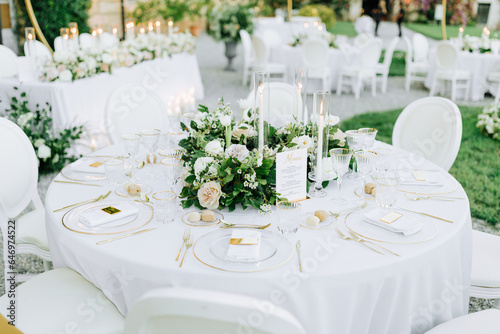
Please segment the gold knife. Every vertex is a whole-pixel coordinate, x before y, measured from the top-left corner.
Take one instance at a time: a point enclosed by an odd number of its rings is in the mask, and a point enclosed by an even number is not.
[[[451,223],[455,223],[451,220],[450,220],[440,217],[436,216],[423,212],[422,212],[411,210],[404,208],[400,207],[400,209],[415,213],[427,216],[440,220],[445,221]]]
[[[113,241],[136,235],[153,230],[157,228],[157,227],[153,228],[145,229],[131,233],[124,235],[108,239],[97,242],[96,245],[99,245],[107,243]]]
[[[296,248],[298,255],[299,262],[299,266],[300,272],[303,272],[301,257],[301,243],[299,239],[296,244]]]
[[[88,183],[76,182],[69,181],[55,180],[54,182],[60,183],[73,184],[82,185],[93,186],[97,186],[101,187],[104,185]]]

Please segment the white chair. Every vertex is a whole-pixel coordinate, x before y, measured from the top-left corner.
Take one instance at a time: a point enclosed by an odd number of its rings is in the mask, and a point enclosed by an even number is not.
[[[52,54],[50,50],[41,42],[37,40],[34,41],[36,57],[39,58],[43,58],[50,59],[52,58]],[[24,44],[24,50],[25,56],[30,57],[31,55],[30,53],[31,51],[29,47],[29,43],[26,41]]]
[[[410,40],[407,36],[403,36],[403,39],[406,45],[406,50],[405,83],[405,87],[406,91],[410,90],[411,83],[414,81],[423,83],[425,81],[429,68],[429,64],[427,58],[427,56],[423,58],[423,54],[428,53],[428,44],[426,47],[424,43],[428,43],[426,39],[422,40],[418,38],[419,47],[423,47],[425,52],[419,51],[418,56],[418,60],[414,59],[414,49]]]
[[[500,99],[500,71],[496,71],[498,72],[492,72],[488,75],[487,80],[489,81],[496,82],[498,86],[495,94],[495,103],[498,103]]]
[[[108,99],[105,114],[106,132],[111,143],[120,143],[122,134],[137,133],[142,130],[151,128],[163,130],[168,128],[168,116],[165,104],[159,96],[153,91],[137,85],[132,85],[121,87],[114,91]]]
[[[286,65],[279,63],[273,63],[269,62],[269,48],[266,42],[262,37],[253,35],[253,47],[255,54],[255,62],[251,69],[255,72],[269,72],[271,76],[274,75],[278,75],[282,77],[282,81],[287,81],[287,69]]]
[[[308,38],[303,44],[301,48],[302,59],[302,63],[308,74],[308,80],[315,79],[321,80],[323,90],[327,91],[331,91],[331,69],[327,67],[328,57],[328,52],[329,48],[327,43],[323,39],[313,38]]]
[[[367,15],[362,15],[364,16],[358,17],[355,21],[354,28],[357,33],[360,34],[366,33],[371,34],[373,34],[375,25],[374,21],[371,17]]]
[[[124,322],[124,318],[117,309],[104,295],[100,290],[77,273],[70,269],[64,268],[45,272],[16,288],[16,327],[25,334],[54,333],[66,333],[71,332],[99,334],[115,334],[122,333]],[[0,313],[6,316],[9,300],[7,295],[3,295],[0,299]]]
[[[0,118],[0,156],[9,158],[9,162],[0,163],[0,227],[3,238],[3,254],[4,264],[8,263],[8,220],[16,220],[16,254],[27,253],[36,255],[44,260],[45,270],[48,270],[51,259],[45,225],[45,210],[37,191],[38,175],[38,159],[30,141],[21,128],[5,118]],[[17,281],[23,281],[33,276],[26,274],[17,276]],[[27,213],[22,214],[31,204],[33,204],[34,209]],[[4,279],[7,279],[8,266],[4,265]]]
[[[500,333],[500,310],[494,309],[488,309],[456,318],[435,327],[426,333],[431,334],[489,334]]]
[[[180,288],[163,288],[149,292],[133,305],[126,318],[124,334],[148,334],[159,333],[194,334],[246,333],[259,334],[301,334],[305,332],[298,320],[287,311],[270,302],[250,297],[219,292]],[[263,322],[255,323],[253,315],[257,313],[261,317]]]
[[[80,48],[83,50],[92,48],[94,43],[93,37],[91,34],[85,33],[81,33],[83,34],[79,34],[79,40]]]
[[[440,94],[444,94],[445,82],[450,80],[451,84],[451,100],[455,101],[456,99],[457,90],[461,88],[465,90],[464,100],[468,99],[470,87],[471,75],[470,71],[456,69],[459,55],[458,50],[452,43],[446,41],[442,41],[438,43],[436,50],[436,61],[437,69],[434,76],[430,91],[430,96],[435,96],[437,89],[438,81],[441,82]]]
[[[102,48],[110,48],[118,44],[119,41],[117,37],[116,37],[112,34],[107,32],[103,32],[100,39]]]
[[[4,78],[17,76],[19,71],[19,66],[17,56],[12,50],[5,46],[0,45],[0,78]]]
[[[421,156],[431,161],[445,170],[448,171],[454,163],[460,147],[462,134],[462,124],[461,115],[459,110],[455,103],[447,99],[439,97],[426,97],[417,100],[411,103],[402,111],[397,120],[394,127],[392,138],[393,145],[404,149],[408,151]]]
[[[429,44],[427,39],[424,35],[419,33],[415,33],[412,38],[413,42],[413,60],[417,63],[423,63],[428,61],[429,48]]]
[[[250,72],[252,67],[254,63],[254,55],[251,36],[246,30],[240,30],[239,32],[242,44],[243,50],[243,74],[242,85],[245,86],[248,84],[248,80],[250,76]]]
[[[495,299],[495,307],[500,309],[500,237],[495,235],[473,230],[473,250],[470,293],[472,297],[488,299]]]
[[[302,100],[301,96],[297,96],[297,92],[293,85],[286,83],[276,82],[272,82],[269,84],[270,94],[270,122],[274,127],[282,126],[294,120],[293,116],[296,115],[297,109],[297,103],[300,107],[302,104]],[[255,105],[255,92],[253,89],[248,96],[246,100],[251,101],[252,105]]]
[[[376,66],[380,57],[382,48],[380,40],[375,39],[368,43],[365,47],[361,49],[360,57],[361,57],[359,66],[348,66],[341,69],[338,76],[337,91],[337,95],[340,96],[342,92],[342,88],[344,83],[344,77],[350,78],[350,84],[357,100],[358,100],[365,81],[370,81],[371,85],[372,96],[376,97]]]
[[[392,60],[394,51],[396,46],[399,41],[399,37],[395,37],[391,42],[385,51],[384,59],[383,63],[378,63],[375,68],[377,76],[381,79],[381,90],[382,94],[385,94],[387,89],[387,84],[390,67]]]

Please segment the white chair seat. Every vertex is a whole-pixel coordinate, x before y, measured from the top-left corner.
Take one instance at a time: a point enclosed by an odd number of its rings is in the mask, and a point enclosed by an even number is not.
[[[322,78],[326,76],[330,77],[329,76],[331,72],[331,70],[329,67],[325,67],[321,69],[308,69],[308,77],[311,78]]]
[[[267,72],[274,73],[285,71],[286,71],[286,65],[277,63],[255,63],[252,67],[252,68],[254,72],[261,71]]]
[[[490,288],[500,288],[500,237],[490,234],[478,231],[474,231],[473,236],[473,257],[472,262],[471,285],[474,286]]]
[[[453,78],[457,80],[468,80],[472,74],[468,71],[462,70],[448,71],[438,70],[435,75],[439,78]]]
[[[18,219],[18,223],[16,229],[16,242],[20,244],[31,244],[39,247],[44,250],[49,251],[49,245],[46,233],[45,224],[45,211],[42,207],[42,209],[38,209],[25,214]]]
[[[102,292],[76,272],[66,268],[49,271],[39,275],[20,285],[17,289],[16,311],[18,315],[16,323],[16,327],[26,334],[53,333],[59,333],[66,332],[69,323],[75,323],[81,333],[104,334],[121,333],[124,325],[124,318],[113,304],[104,296]],[[9,300],[6,294],[0,298],[0,313],[5,314]],[[94,310],[94,306],[99,307]]]
[[[411,64],[412,70],[415,73],[427,73],[429,69],[429,64],[426,62],[418,62],[420,63],[415,62]]]
[[[341,70],[341,74],[351,76],[360,75],[364,78],[365,77],[370,77],[374,75],[375,73],[375,68],[371,69],[364,69],[360,67],[354,66],[349,66],[342,69]]]
[[[494,309],[490,309],[478,312],[459,317],[438,326],[427,332],[427,334],[468,334],[472,333],[477,334],[489,334],[500,333],[500,310]]]

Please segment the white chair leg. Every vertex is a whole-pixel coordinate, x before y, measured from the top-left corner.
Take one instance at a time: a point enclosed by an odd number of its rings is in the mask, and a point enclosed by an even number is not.
[[[373,76],[371,81],[371,85],[372,97],[376,97],[376,76]]]
[[[382,78],[382,81],[381,86],[382,84],[381,90],[382,94],[386,94],[387,88],[388,78],[388,74],[385,73]]]
[[[353,89],[355,97],[355,99],[359,99],[362,87],[363,82],[362,81],[360,75],[355,81],[353,77]]]
[[[338,79],[337,86],[337,96],[340,96],[342,91],[343,80],[343,76],[340,72]]]
[[[451,100],[454,101],[456,100],[456,92],[457,84],[457,80],[451,80]]]
[[[245,86],[246,86],[248,82],[248,68],[245,64],[243,70],[243,74],[242,85]]]
[[[466,85],[465,92],[464,100],[468,101],[470,96],[469,93],[470,95],[470,86],[471,80],[467,79],[466,81]]]
[[[437,80],[437,78],[434,78],[432,83],[430,91],[429,96],[434,96],[436,92]]]
[[[405,90],[408,91],[410,90],[411,78],[411,73],[407,72],[405,76]]]

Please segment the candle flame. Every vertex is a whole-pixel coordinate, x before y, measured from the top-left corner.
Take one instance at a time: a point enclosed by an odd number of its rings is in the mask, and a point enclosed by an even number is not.
[[[101,34],[103,33],[103,29],[102,28],[98,28],[97,31],[100,35]]]
[[[113,34],[117,34],[118,30],[116,27],[114,28],[113,29]]]
[[[156,27],[160,27],[160,23],[161,25],[160,21],[156,21]]]
[[[168,26],[171,27],[173,26],[173,21],[168,21]]]
[[[28,35],[28,39],[31,40],[33,39],[33,36],[30,32]]]
[[[94,38],[97,34],[97,33],[94,29],[92,32],[92,36],[94,36]]]
[[[464,28],[462,27],[460,27],[459,30],[459,32],[463,33],[464,32]]]
[[[309,28],[309,23],[305,22],[307,23],[304,23],[304,28]]]

